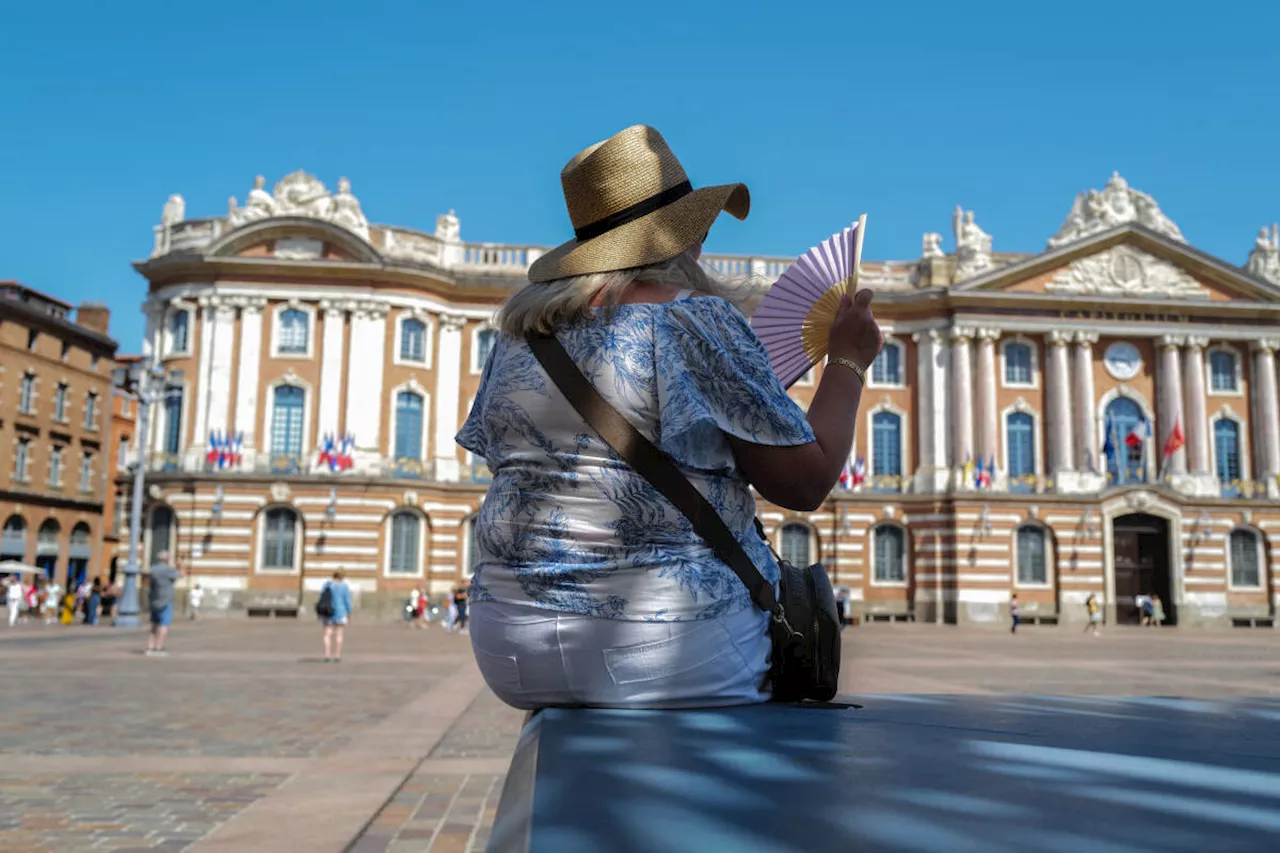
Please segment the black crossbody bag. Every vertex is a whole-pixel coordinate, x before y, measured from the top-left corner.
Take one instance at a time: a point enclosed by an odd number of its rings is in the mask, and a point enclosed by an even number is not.
[[[776,556],[781,570],[779,598],[714,508],[680,470],[675,463],[631,425],[586,379],[555,336],[529,333],[525,340],[550,378],[587,423],[639,474],[669,500],[688,520],[720,560],[733,569],[758,607],[770,614],[770,632],[772,643],[771,676],[774,702],[830,701],[837,693],[840,658],[840,627],[833,587],[821,562],[802,569]],[[757,533],[768,543],[760,522],[756,520]]]

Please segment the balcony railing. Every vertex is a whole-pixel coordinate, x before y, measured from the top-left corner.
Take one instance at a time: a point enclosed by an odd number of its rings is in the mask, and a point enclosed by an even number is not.
[[[258,454],[237,464],[219,466],[209,462],[204,455],[163,453],[152,453],[147,455],[147,472],[231,477],[250,475],[303,476],[323,478],[363,477],[435,480],[435,464],[416,459],[396,458],[379,458],[361,461],[346,470],[332,470],[329,465],[320,463],[317,454]]]

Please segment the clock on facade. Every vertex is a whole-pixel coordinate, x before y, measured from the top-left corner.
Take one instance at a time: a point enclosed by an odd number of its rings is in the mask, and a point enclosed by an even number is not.
[[[1107,347],[1104,357],[1104,364],[1108,372],[1113,378],[1123,381],[1131,379],[1137,375],[1142,365],[1142,357],[1140,352],[1133,344],[1118,340]]]

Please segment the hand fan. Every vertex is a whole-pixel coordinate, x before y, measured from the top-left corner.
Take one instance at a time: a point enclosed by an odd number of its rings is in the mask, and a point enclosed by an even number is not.
[[[790,265],[765,296],[753,314],[750,324],[764,344],[772,365],[784,388],[793,384],[826,355],[829,332],[842,298],[846,293],[852,297],[856,291],[866,217],[862,214],[857,222],[811,249]]]

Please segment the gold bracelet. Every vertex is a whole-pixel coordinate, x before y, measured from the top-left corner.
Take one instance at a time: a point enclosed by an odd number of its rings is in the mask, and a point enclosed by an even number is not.
[[[863,385],[866,386],[866,378],[865,369],[852,360],[846,358],[839,357],[829,359],[829,363],[846,367],[853,371]]]

